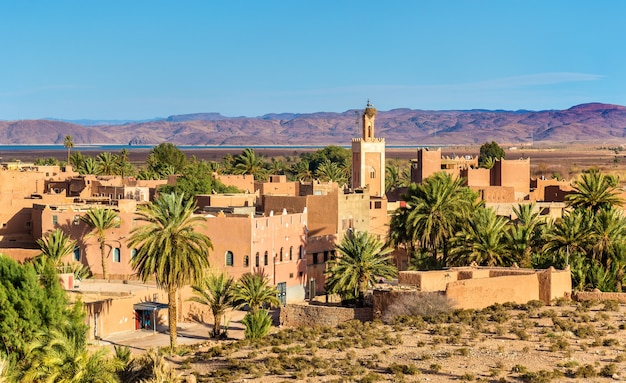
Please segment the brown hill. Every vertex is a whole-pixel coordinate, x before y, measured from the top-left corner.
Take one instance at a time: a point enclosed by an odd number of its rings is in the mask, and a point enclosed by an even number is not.
[[[253,118],[245,117],[228,118],[215,113],[201,113],[189,115],[171,116],[164,120],[116,125],[83,126],[59,121],[37,120],[5,122],[0,120],[0,144],[62,144],[64,135],[72,135],[76,144],[122,144],[147,145],[170,142],[180,145],[311,145],[348,144],[352,138],[359,135],[358,116],[354,109],[343,113],[273,114]],[[615,105],[594,103],[580,105],[564,110],[530,111],[501,111],[479,110],[455,111],[431,111],[403,109],[378,112],[376,136],[385,137],[389,145],[471,145],[493,140],[503,144],[550,143],[565,143],[572,142],[626,144],[626,107]]]

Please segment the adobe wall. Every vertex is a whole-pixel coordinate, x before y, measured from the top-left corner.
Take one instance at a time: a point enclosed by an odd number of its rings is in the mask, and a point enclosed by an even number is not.
[[[516,201],[515,191],[513,187],[507,186],[494,186],[480,187],[470,186],[471,189],[478,192],[480,199],[488,203],[511,203]]]
[[[417,154],[417,163],[411,169],[411,182],[420,183],[425,179],[437,172],[441,171],[441,150],[439,149],[432,151],[425,149],[418,149]]]
[[[445,291],[448,284],[450,282],[458,280],[458,272],[454,270],[435,270],[431,271],[404,271],[398,273],[398,285],[405,285],[414,286],[422,291]]]
[[[228,186],[232,186],[236,187],[243,192],[253,193],[254,189],[254,175],[239,175],[221,174],[213,173],[214,177],[225,185]]]
[[[531,189],[535,189],[531,193],[531,200],[550,202],[563,202],[566,195],[573,190],[570,183],[567,181],[559,181],[555,179],[540,179],[531,179]]]
[[[295,196],[299,195],[299,182],[254,182],[254,189],[256,193],[258,191],[260,196],[269,195],[274,195]]]
[[[369,225],[368,232],[373,235],[380,241],[386,241],[389,234],[389,226],[391,215],[387,214],[388,209],[387,198],[374,198],[370,200],[369,219]]]
[[[522,303],[526,303],[531,300],[535,300],[539,298],[539,278],[535,275],[532,274],[528,275],[522,275],[510,276],[499,278],[492,278],[470,279],[455,281],[448,284],[445,293],[448,298],[455,302],[455,307],[465,309],[481,309],[495,303],[504,303],[509,302]]]
[[[572,289],[570,270],[556,270],[552,267],[544,270],[539,270],[516,268],[479,268],[467,267],[446,270],[424,271],[400,271],[398,277],[398,285],[403,286],[413,286],[417,291],[426,292],[445,291],[445,295],[450,299],[456,302],[458,308],[483,308],[495,303],[503,303],[508,302],[525,303],[531,300],[542,300],[545,304],[549,305],[553,299],[569,295]]]
[[[502,159],[496,160],[492,169],[492,180],[491,185],[496,186],[508,186],[513,187],[516,193],[520,193],[526,195],[530,194],[530,159],[510,160]]]
[[[337,204],[337,231],[339,234],[337,241],[341,241],[345,232],[351,228],[357,231],[368,231],[370,228],[370,201],[369,194],[366,190],[364,193],[343,193],[339,194]]]
[[[254,206],[256,201],[256,194],[230,194],[214,194],[196,195],[194,198],[197,204],[197,207],[201,209],[206,206],[211,207],[221,207],[244,206]]]
[[[352,320],[369,321],[373,321],[373,313],[372,308],[358,308],[332,307],[319,305],[297,304],[290,304],[281,308],[280,313],[280,325],[288,327],[313,326],[316,325],[334,327],[341,323]]]
[[[467,168],[460,171],[460,176],[466,179],[467,186],[474,187],[472,186],[481,187],[486,187],[490,186],[490,170],[483,168]]]
[[[409,296],[421,297],[429,295],[445,295],[444,291],[435,291],[425,292],[414,289],[386,290],[382,290],[374,289],[372,297],[372,301],[373,319],[380,319],[387,311],[390,306],[403,297],[408,295]]]

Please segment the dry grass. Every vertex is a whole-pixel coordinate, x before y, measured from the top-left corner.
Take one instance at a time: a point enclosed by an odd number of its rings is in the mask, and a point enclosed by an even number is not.
[[[335,328],[317,326],[280,330],[256,343],[245,341],[226,341],[215,347],[200,346],[188,355],[174,358],[176,363],[197,376],[198,382],[230,382],[234,381],[263,382],[410,382],[427,380],[433,382],[463,381],[506,382],[543,382],[590,378],[598,382],[612,380],[612,376],[626,376],[626,325],[622,312],[624,307],[611,302],[586,303],[582,304],[560,302],[561,306],[542,307],[534,301],[526,305],[496,305],[480,311],[458,310],[427,317],[399,316],[388,325],[378,321],[370,323],[350,322]]]

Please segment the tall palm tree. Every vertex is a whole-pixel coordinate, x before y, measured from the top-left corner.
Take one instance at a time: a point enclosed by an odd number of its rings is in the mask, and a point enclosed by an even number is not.
[[[508,247],[512,255],[521,267],[532,267],[532,256],[533,252],[538,250],[541,239],[542,230],[545,225],[545,221],[540,218],[539,212],[536,211],[536,205],[534,202],[529,204],[519,204],[513,207],[513,212],[517,217],[511,224],[507,236]]]
[[[494,209],[484,208],[478,208],[471,218],[463,227],[460,232],[455,235],[452,248],[450,251],[450,264],[455,265],[468,265],[473,262],[475,262],[480,265],[493,266],[505,266],[510,264],[511,262],[505,241],[505,232],[507,223],[507,219],[496,215]]]
[[[253,149],[249,148],[245,148],[240,155],[235,158],[234,165],[234,174],[248,174],[253,175],[255,179],[261,179],[265,178],[266,174],[266,164],[264,160],[259,156],[255,154]]]
[[[210,238],[196,230],[204,223],[204,216],[194,215],[195,203],[192,199],[185,200],[182,194],[170,193],[172,194],[160,194],[152,203],[139,207],[138,213],[138,220],[145,223],[132,229],[128,243],[129,247],[138,249],[137,254],[131,259],[131,265],[141,279],[145,281],[152,277],[155,278],[157,286],[166,290],[168,295],[168,313],[170,340],[170,345],[173,350],[176,346],[177,332],[177,311],[176,294],[179,289],[189,284],[193,284],[202,279],[208,266],[208,251],[213,248]]]
[[[553,260],[563,259],[566,266],[575,255],[581,255],[586,257],[591,251],[590,246],[590,234],[592,222],[591,215],[580,210],[574,210],[563,215],[563,217],[548,225],[544,238],[545,242],[542,249],[547,255],[551,255]]]
[[[120,361],[106,356],[108,350],[101,348],[92,353],[89,352],[81,336],[54,329],[46,336],[42,336],[31,344],[23,363],[23,368],[17,374],[20,382],[33,383],[45,382],[56,383],[114,383],[118,382],[116,371],[123,366]]]
[[[70,135],[66,135],[64,139],[64,147],[67,148],[68,153],[67,158],[67,163],[69,166],[70,162],[70,158],[71,150],[74,146],[74,141],[72,136]]]
[[[333,260],[329,261],[326,277],[326,291],[330,293],[337,293],[344,299],[356,298],[357,305],[363,306],[365,295],[369,287],[373,286],[380,278],[392,278],[397,275],[397,269],[391,262],[390,254],[393,250],[366,232],[354,232],[345,236],[340,244],[335,247],[339,255]]]
[[[448,252],[448,243],[461,222],[465,222],[476,206],[477,195],[468,188],[462,186],[462,180],[443,172],[439,172],[428,178],[421,184],[411,186],[406,197],[408,213],[406,217],[407,221],[406,227],[414,241],[418,241],[423,249],[431,253],[432,257],[444,263]],[[439,250],[443,251],[439,257]]]
[[[103,275],[103,279],[108,279],[106,255],[106,242],[107,240],[106,235],[107,231],[115,227],[119,226],[120,222],[118,213],[110,208],[95,208],[87,211],[80,219],[88,225],[95,233],[90,234],[96,236],[99,244],[101,256],[101,263]]]
[[[221,318],[226,312],[230,308],[234,306],[233,289],[235,283],[233,278],[223,272],[218,273],[211,273],[206,277],[202,279],[196,284],[192,285],[193,292],[195,295],[188,300],[208,306],[214,319],[214,327],[211,336],[217,338],[221,336]]]
[[[613,263],[623,258],[622,253],[626,244],[626,220],[621,210],[610,208],[612,209],[602,210],[596,215],[591,228],[591,237],[590,239],[593,244],[592,249],[593,259],[601,264],[604,268],[609,269]]]
[[[46,236],[36,240],[37,243],[41,250],[41,256],[45,257],[51,260],[56,267],[60,266],[65,257],[73,253],[75,247],[76,241],[73,240],[68,236],[58,227],[55,231],[51,232]]]
[[[237,307],[248,306],[252,312],[256,312],[262,306],[266,304],[274,306],[280,306],[280,301],[278,298],[278,292],[275,286],[270,286],[268,280],[264,274],[260,272],[253,273],[245,273],[233,287],[233,298],[236,303]]]
[[[610,208],[612,206],[617,206],[621,204],[622,200],[617,189],[618,181],[617,177],[606,175],[597,170],[593,170],[588,173],[582,174],[580,179],[573,183],[574,192],[566,196],[566,198],[572,208],[582,208],[590,210],[595,213],[602,209]]]

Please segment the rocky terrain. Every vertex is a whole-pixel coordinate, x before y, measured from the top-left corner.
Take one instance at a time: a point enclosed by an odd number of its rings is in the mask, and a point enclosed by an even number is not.
[[[350,110],[342,113],[270,114],[258,117],[226,117],[216,113],[201,113],[175,116],[151,121],[93,125],[85,121],[80,124],[55,120],[36,120],[0,121],[0,144],[11,145],[62,144],[65,135],[71,135],[77,145],[93,144],[154,145],[163,142],[171,142],[178,145],[311,145],[348,144],[352,137],[360,135],[359,110]],[[378,112],[376,123],[377,127],[376,135],[385,138],[388,145],[474,145],[493,140],[506,145],[547,144],[558,144],[569,143],[600,145],[610,144],[619,145],[626,143],[626,106],[593,103],[575,106],[566,110],[526,111],[477,110],[455,111],[434,111],[399,109]]]

